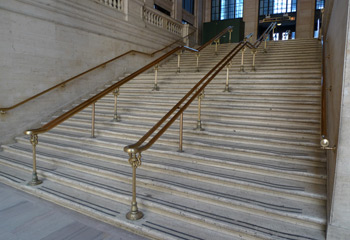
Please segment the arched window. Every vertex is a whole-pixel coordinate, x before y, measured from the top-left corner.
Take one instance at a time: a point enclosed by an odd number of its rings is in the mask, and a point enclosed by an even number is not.
[[[212,0],[212,21],[219,20],[231,19],[238,18],[242,18],[243,16],[243,0]]]

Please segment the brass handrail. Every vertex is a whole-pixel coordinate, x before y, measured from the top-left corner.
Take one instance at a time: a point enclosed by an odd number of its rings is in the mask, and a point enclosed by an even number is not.
[[[275,22],[274,22],[269,25],[269,26],[264,32],[257,40],[254,45],[257,49],[263,41],[266,40],[267,36],[269,36],[269,34],[271,31],[272,30],[276,27],[277,23]]]
[[[128,82],[139,75],[152,67],[158,66],[159,63],[167,58],[173,54],[177,52],[182,52],[183,50],[193,52],[198,52],[198,50],[183,45],[177,47],[166,53],[157,59],[136,71],[130,75],[126,77],[85,101],[63,114],[42,126],[42,127],[25,131],[25,134],[30,135],[30,141],[32,145],[33,157],[33,167],[32,178],[28,185],[37,185],[42,183],[42,181],[38,179],[37,175],[36,166],[36,146],[38,143],[38,134],[40,134],[48,131],[77,113],[89,106],[92,105],[92,126],[91,137],[94,137],[95,115],[95,103],[100,99],[106,95],[114,90],[115,98],[115,107],[114,120],[118,121],[118,116],[116,112],[116,98],[119,94],[119,87]],[[225,34],[224,31],[221,35]]]
[[[18,107],[32,100],[53,90],[61,86],[65,86],[68,83],[84,75],[108,64],[118,59],[130,54],[138,54],[145,55],[151,57],[152,57],[156,54],[164,50],[181,41],[196,32],[196,29],[189,34],[184,37],[181,37],[181,38],[162,48],[151,53],[148,53],[140,51],[135,50],[131,50],[111,59],[96,66],[85,71],[66,80],[49,88],[18,103],[9,107],[1,108],[0,109],[0,114],[4,114],[8,111]]]
[[[182,134],[181,130],[183,129],[182,123],[183,119],[183,113],[192,102],[198,97],[198,114],[200,119],[200,102],[205,88],[216,76],[224,67],[230,65],[233,58],[238,54],[241,49],[244,54],[245,47],[248,46],[255,49],[259,46],[259,41],[266,40],[265,35],[269,34],[275,25],[277,23],[272,23],[264,33],[263,38],[259,38],[254,44],[250,44],[246,39],[240,42],[222,59],[198,82],[197,82],[193,88],[189,90],[187,94],[167,113],[143,136],[135,144],[129,145],[124,147],[124,151],[128,153],[129,157],[129,162],[133,168],[132,185],[132,194],[131,211],[125,216],[130,220],[137,220],[143,217],[143,213],[138,210],[136,199],[136,168],[141,165],[141,153],[151,147],[173,123],[180,117],[179,151],[182,151]],[[156,130],[164,124],[167,119],[168,121],[153,137],[152,135]],[[151,135],[152,137],[146,144],[142,145]],[[201,125],[197,125],[197,129],[202,130]],[[183,106],[182,104],[187,100],[187,101]]]
[[[228,27],[223,30],[218,34],[211,39],[203,45],[196,49],[199,51],[200,51],[206,47],[219,38],[223,35],[227,33],[228,32],[232,31],[233,27],[231,26]]]
[[[216,71],[214,75],[208,79],[211,81],[232,59],[243,47],[247,46],[251,48],[257,48],[253,46],[262,39],[257,40],[255,44],[252,44],[246,41],[242,41],[232,50],[217,64],[189,91],[167,114],[165,114],[163,118],[159,120],[157,124],[152,127],[137,143],[127,146],[123,149],[128,152],[138,153],[147,150],[155,141],[152,140],[155,138],[159,138],[158,134],[153,137],[150,145],[149,143],[144,146],[139,148],[139,146],[153,134],[155,130],[159,128],[164,122],[167,118],[173,114],[175,110],[179,108],[182,103],[206,80],[209,76],[211,74],[219,67],[218,71]],[[201,93],[204,88],[201,87],[191,99],[193,100],[195,98]],[[220,67],[218,66],[230,56],[234,51],[234,55],[230,57],[229,61],[227,61]],[[182,107],[178,112],[183,112],[185,109]],[[175,116],[179,117],[180,114],[173,116],[172,119],[176,120]],[[265,31],[264,35],[268,33],[273,29],[271,28],[269,32]],[[273,22],[269,27],[276,24]],[[167,128],[166,125],[161,129]],[[213,42],[216,38],[211,39]],[[235,51],[239,47],[239,50],[235,52]],[[209,83],[208,82],[205,86]],[[166,130],[165,129],[162,133]]]
[[[191,51],[195,51],[196,50],[183,46],[179,46],[170,51],[154,61],[148,64],[142,68],[121,80],[114,84],[87,100],[61,115],[48,123],[37,129],[33,129],[25,131],[25,134],[30,135],[43,133],[48,131],[67,119],[85,108],[103,97],[115,89],[120,87],[129,81],[162,61],[173,54],[183,49]]]
[[[223,67],[229,63],[232,59],[246,44],[241,42],[233,48],[224,58],[209,71],[194,87],[161,119],[136,143],[131,145],[126,146],[124,149],[125,152],[139,153],[144,151],[150,148],[153,144],[167,129],[179,116],[188,106],[204,89],[207,84],[221,71]],[[140,145],[152,135],[156,129],[158,129],[179,107],[180,109],[162,129],[145,145],[140,147]],[[180,108],[181,104],[205,81],[219,66],[219,69],[211,76],[207,82],[203,84],[184,106]],[[227,60],[224,65],[222,63],[234,52],[234,55]]]
[[[323,44],[322,49],[322,73],[321,86],[322,88],[321,93],[322,97],[321,102],[321,136],[322,138],[326,138],[327,136],[327,127],[326,108],[326,93],[325,74],[325,48]]]
[[[336,145],[332,145],[334,146],[329,148],[330,142],[327,135],[328,135],[327,126],[327,90],[326,83],[325,62],[325,51],[324,40],[324,36],[323,34],[321,38],[322,44],[322,65],[321,86],[321,139],[320,143],[321,149],[326,150],[336,150]]]
[[[191,48],[186,46],[178,46],[172,50],[140,69],[128,76],[107,88],[106,89],[87,100],[63,114],[51,121],[41,127],[37,129],[33,129],[25,131],[25,134],[30,135],[43,133],[48,131],[67,119],[85,108],[103,97],[114,90],[118,88],[132,79],[136,77],[142,73],[158,64],[165,59],[173,54],[182,50],[186,50],[192,52],[198,52],[201,50]],[[233,27],[228,27],[225,32],[224,30],[216,36],[215,39],[209,40],[212,42],[219,37],[226,33],[226,32]]]

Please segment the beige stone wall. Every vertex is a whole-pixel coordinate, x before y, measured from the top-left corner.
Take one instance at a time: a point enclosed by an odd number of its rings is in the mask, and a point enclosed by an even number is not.
[[[210,22],[211,20],[211,0],[203,0],[203,22]]]
[[[337,151],[327,151],[328,169],[328,220],[327,239],[331,240],[335,239],[340,240],[344,240],[349,239],[350,233],[350,142],[349,140],[350,132],[350,47],[349,24],[350,18],[348,1],[335,1],[331,0],[326,3],[325,24],[325,46],[326,66],[325,77],[326,85],[329,90],[327,92],[327,126],[328,132],[327,136],[332,146],[337,145]]]
[[[243,20],[245,23],[245,36],[251,33],[254,33],[254,36],[252,38],[253,42],[254,41],[257,39],[258,25],[258,16],[259,0],[245,0],[244,3]]]
[[[182,21],[182,0],[174,0],[174,18],[179,21]]]
[[[86,70],[132,49],[148,52],[152,52],[180,38],[179,36],[144,22],[141,13],[143,1],[139,0],[129,1],[122,12],[91,0],[87,1],[73,0],[45,0],[46,4],[38,0],[13,0],[11,1],[0,1],[0,101],[0,107],[8,107]],[[115,64],[108,65],[103,70],[99,70],[80,78],[69,84],[5,114],[0,116],[0,143],[8,142],[13,136],[21,134],[26,129],[35,126],[63,107],[77,101],[82,97],[107,83],[135,70],[141,67],[154,58],[134,55],[122,58]]]
[[[299,0],[297,1],[297,5],[296,34],[296,38],[313,38],[314,36],[314,27],[315,7],[315,0]]]

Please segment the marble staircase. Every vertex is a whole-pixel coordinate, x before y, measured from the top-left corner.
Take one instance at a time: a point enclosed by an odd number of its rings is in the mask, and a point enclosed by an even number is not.
[[[31,175],[32,163],[32,150],[28,137],[18,136],[14,144],[2,146],[0,154],[0,181],[39,197],[152,239],[293,239],[325,239],[326,217],[326,166],[324,152],[319,148],[321,79],[321,47],[317,39],[270,42],[266,53],[260,48],[256,56],[256,71],[251,71],[252,55],[248,49],[245,53],[245,72],[239,72],[241,60],[240,54],[234,58],[233,64],[229,71],[230,92],[223,92],[226,79],[226,68],[207,86],[202,104],[202,120],[204,131],[195,131],[197,116],[197,101],[184,112],[184,152],[178,152],[179,125],[177,120],[151,148],[142,154],[142,164],[137,170],[137,198],[139,209],[146,215],[139,221],[126,220],[125,215],[130,209],[132,172],[124,146],[134,143],[154,125],[198,81],[236,44],[224,44],[219,46],[218,54],[214,55],[214,46],[210,46],[201,52],[199,73],[196,69],[196,57],[190,53],[184,53],[181,57],[181,72],[177,73],[177,56],[159,67],[158,76],[159,91],[152,91],[154,80],[153,71],[143,74],[121,87],[118,99],[118,113],[121,117],[121,122],[113,122],[114,95],[110,94],[96,103],[96,138],[91,138],[91,107],[84,110],[45,134],[40,134],[37,149],[38,174],[44,183],[35,187],[25,186]]]

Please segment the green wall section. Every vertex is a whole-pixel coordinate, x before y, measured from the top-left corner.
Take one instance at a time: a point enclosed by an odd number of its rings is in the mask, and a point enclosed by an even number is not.
[[[244,39],[244,23],[242,19],[228,19],[230,20],[211,21],[213,22],[204,23],[203,27],[203,31],[202,44],[206,43],[208,41],[216,35],[220,33],[221,31],[229,26],[233,26],[233,30],[231,38],[231,42],[238,42]],[[220,43],[228,43],[229,39],[229,33],[227,33],[220,39]]]

